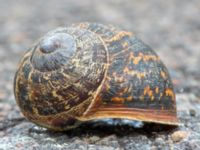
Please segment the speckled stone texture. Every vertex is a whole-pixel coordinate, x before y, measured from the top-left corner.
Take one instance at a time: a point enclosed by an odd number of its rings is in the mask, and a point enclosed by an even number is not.
[[[16,149],[29,150],[35,149],[52,150],[56,149],[71,150],[134,150],[166,150],[170,149],[179,150],[200,150],[200,41],[200,0],[169,0],[165,1],[155,0],[92,0],[58,0],[39,1],[21,0],[0,0],[0,100],[0,150]],[[182,124],[179,128],[168,130],[158,126],[146,125],[142,128],[136,128],[121,125],[113,126],[102,124],[98,125],[94,124],[90,124],[84,125],[77,129],[71,131],[55,133],[38,127],[24,119],[15,103],[13,92],[13,79],[19,60],[24,52],[40,37],[50,30],[64,25],[82,21],[99,22],[105,24],[112,24],[134,32],[155,50],[166,65],[169,70],[172,77],[176,92],[177,98],[178,117]]]

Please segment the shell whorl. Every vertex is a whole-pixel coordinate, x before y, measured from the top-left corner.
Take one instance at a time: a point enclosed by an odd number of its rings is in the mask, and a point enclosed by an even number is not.
[[[81,29],[74,27],[70,27],[68,28],[59,28],[49,33],[40,39],[38,43],[22,59],[21,66],[16,74],[15,83],[16,84],[15,89],[16,97],[18,104],[27,118],[30,118],[29,114],[40,116],[50,116],[62,113],[77,115],[81,115],[87,108],[90,103],[94,98],[97,89],[100,85],[105,75],[105,66],[107,59],[105,46],[103,44],[100,37],[96,35],[96,34],[85,29]]]
[[[41,71],[49,71],[56,70],[60,68],[66,64],[75,52],[76,50],[76,46],[75,39],[70,35],[66,33],[58,33],[54,32],[56,33],[51,33],[42,38],[38,45],[36,47],[32,55],[31,62],[34,66],[37,69]]]

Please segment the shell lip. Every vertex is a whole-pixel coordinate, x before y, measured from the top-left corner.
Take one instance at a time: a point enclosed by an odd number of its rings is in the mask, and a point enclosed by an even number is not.
[[[140,121],[148,123],[153,123],[166,125],[175,126],[180,126],[182,125],[179,121],[176,116],[176,113],[173,113],[166,110],[167,111],[161,110],[154,110],[131,108],[132,109],[122,108],[102,108],[96,111],[92,111],[86,115],[78,118],[77,119],[81,121],[87,121],[99,119],[112,119],[126,119],[131,120]]]

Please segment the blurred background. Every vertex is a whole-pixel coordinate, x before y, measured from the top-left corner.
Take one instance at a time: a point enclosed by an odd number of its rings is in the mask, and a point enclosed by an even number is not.
[[[125,29],[132,31],[138,35],[142,40],[153,48],[161,58],[169,70],[175,86],[177,97],[178,111],[188,113],[192,110],[198,115],[200,111],[200,0],[168,0],[164,1],[158,0],[77,0],[50,0],[46,1],[18,0],[0,0],[0,136],[5,134],[4,128],[1,128],[3,121],[7,118],[15,116],[18,109],[15,105],[15,102],[13,92],[13,80],[17,65],[24,52],[40,37],[50,30],[54,29],[60,26],[65,26],[74,23],[86,21],[93,22],[97,22],[105,24],[112,24]],[[179,117],[184,118],[180,112]]]

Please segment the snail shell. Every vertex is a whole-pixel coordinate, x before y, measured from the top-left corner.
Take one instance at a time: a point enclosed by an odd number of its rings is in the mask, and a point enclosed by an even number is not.
[[[167,69],[155,52],[150,47],[145,44],[132,33],[118,29],[112,26],[107,26],[95,23],[82,23],[72,25],[68,27],[59,28],[48,33],[43,37],[25,54],[20,63],[15,77],[14,90],[17,103],[25,117],[31,121],[41,126],[55,130],[66,130],[75,127],[82,122],[97,119],[114,118],[118,118],[172,125],[177,125],[178,121],[176,115],[176,105],[175,96],[172,83]]]

